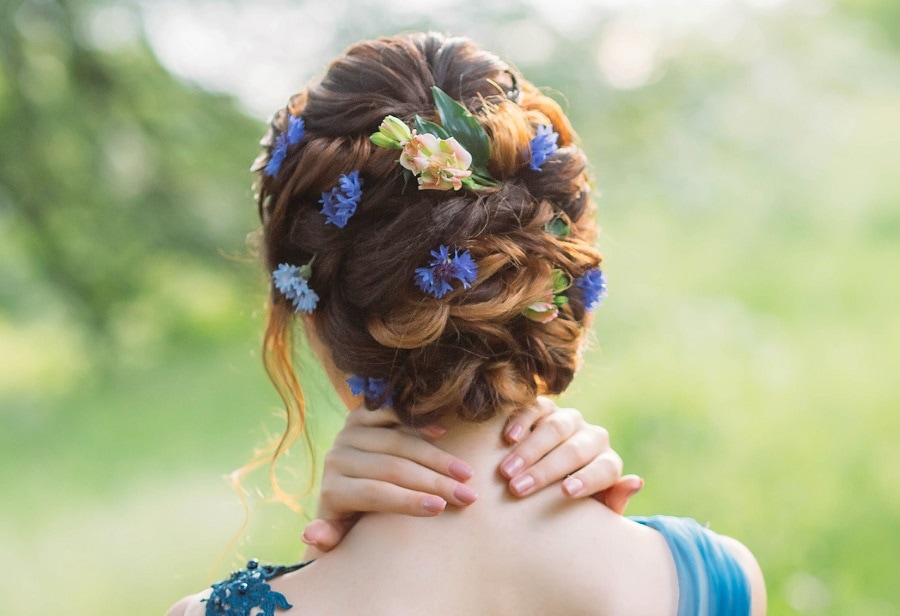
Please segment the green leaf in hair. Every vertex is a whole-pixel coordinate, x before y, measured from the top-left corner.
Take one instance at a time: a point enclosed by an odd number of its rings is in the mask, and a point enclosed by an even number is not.
[[[431,134],[441,139],[447,139],[452,136],[440,125],[416,115],[414,119],[414,126],[418,134]],[[465,147],[465,145],[461,142],[459,143]]]
[[[473,167],[476,171],[485,171],[490,158],[490,149],[488,137],[484,129],[474,116],[462,105],[436,86],[432,86],[433,97],[444,129],[453,137],[472,155]]]

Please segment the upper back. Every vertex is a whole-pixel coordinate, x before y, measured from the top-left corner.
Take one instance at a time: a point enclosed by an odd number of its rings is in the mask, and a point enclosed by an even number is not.
[[[407,518],[393,515],[367,515],[338,548],[306,568],[273,581],[271,585],[295,607],[287,613],[314,616],[334,614],[360,614],[400,616],[404,614],[531,615],[562,614],[674,616],[677,599],[677,576],[665,540],[657,533],[614,514],[594,501],[568,501],[552,488],[523,501],[515,501],[502,490],[482,491],[478,501],[463,511],[448,511],[436,519]]]
[[[399,616],[416,614],[489,616],[572,615],[670,616],[699,613],[718,616],[748,614],[752,590],[753,616],[765,614],[765,592],[760,571],[749,551],[731,539],[720,537],[691,521],[674,518],[655,518],[650,522],[666,534],[617,515],[593,500],[571,501],[552,486],[522,501],[508,496],[505,481],[487,471],[472,478],[480,498],[464,510],[450,508],[437,518],[417,518],[384,514],[367,514],[337,548],[308,566],[267,581],[273,591],[282,594],[277,614],[315,616],[358,614]],[[247,610],[206,611],[208,592],[175,606],[169,616],[200,616],[211,613],[244,616]],[[485,468],[496,468],[497,461],[487,460]]]

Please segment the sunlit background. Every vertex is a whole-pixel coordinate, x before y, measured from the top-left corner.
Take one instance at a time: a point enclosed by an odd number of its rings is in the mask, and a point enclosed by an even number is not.
[[[250,479],[251,524],[229,548],[245,516],[225,478],[283,425],[257,354],[265,281],[244,240],[256,223],[248,170],[267,118],[353,40],[426,28],[468,35],[513,63],[566,107],[594,164],[611,295],[598,315],[590,361],[565,399],[610,430],[628,469],[648,481],[629,512],[690,515],[742,540],[755,552],[767,577],[771,614],[894,615],[900,604],[900,120],[900,3],[895,0],[458,0],[454,2],[233,0],[170,1],[0,0],[0,542],[0,613],[154,616],[251,555],[282,562],[298,560],[303,517],[266,500],[266,477]],[[325,451],[341,419],[337,406],[315,374],[306,379],[313,399],[316,448]],[[314,471],[298,447],[279,472],[299,491]]]

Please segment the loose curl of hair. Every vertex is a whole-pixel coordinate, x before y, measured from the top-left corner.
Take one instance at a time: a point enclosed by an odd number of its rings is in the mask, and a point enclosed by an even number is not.
[[[355,44],[332,62],[323,78],[292,98],[288,106],[274,116],[255,165],[265,265],[270,272],[281,263],[302,264],[317,256],[309,284],[320,297],[314,316],[316,334],[331,352],[336,367],[346,373],[387,379],[397,415],[409,425],[421,425],[449,412],[475,422],[518,410],[540,395],[562,393],[576,372],[589,318],[578,289],[571,290],[556,319],[542,324],[523,317],[523,310],[549,293],[553,268],[561,269],[571,281],[600,264],[586,159],[560,106],[491,54],[466,39],[431,33],[393,36]],[[369,138],[388,114],[410,123],[416,114],[438,121],[430,87],[437,86],[467,107],[484,127],[490,139],[490,174],[501,182],[499,187],[474,191],[419,191],[397,162],[398,151],[375,146]],[[277,290],[271,290],[264,347],[265,366],[288,411],[288,427],[274,457],[299,437],[305,416],[303,397],[292,364],[293,306]],[[469,251],[478,264],[478,277],[469,289],[457,289],[437,300],[414,285],[414,269],[428,264],[429,252],[441,244]],[[326,224],[319,205],[320,194],[336,184],[340,175],[356,170],[363,180],[363,194],[356,213],[344,228]],[[270,177],[261,172],[271,154],[275,137],[287,129],[289,114],[304,118],[305,139],[290,150],[277,175]],[[541,123],[559,133],[558,150],[536,172],[530,169],[529,143]],[[545,224],[560,216],[572,229],[566,238],[545,232]],[[366,402],[376,408],[384,400]]]

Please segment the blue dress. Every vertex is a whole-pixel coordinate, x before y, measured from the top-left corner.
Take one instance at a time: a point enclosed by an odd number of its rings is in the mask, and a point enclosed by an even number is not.
[[[728,547],[718,535],[692,519],[667,516],[631,517],[633,521],[657,530],[663,535],[674,558],[679,586],[678,616],[750,616],[750,588],[745,574]],[[212,586],[213,591],[206,601],[206,616],[249,616],[256,607],[260,616],[276,616],[275,609],[286,610],[292,607],[283,595],[271,589],[268,580],[301,568],[309,563],[290,566],[275,566],[261,565],[255,560],[251,560],[245,569],[234,572],[231,577]]]
[[[656,530],[664,536],[675,562],[679,589],[678,616],[749,616],[751,607],[750,598],[750,585],[743,570],[731,551],[720,536],[698,523],[694,519],[666,516],[631,517],[632,520]]]

